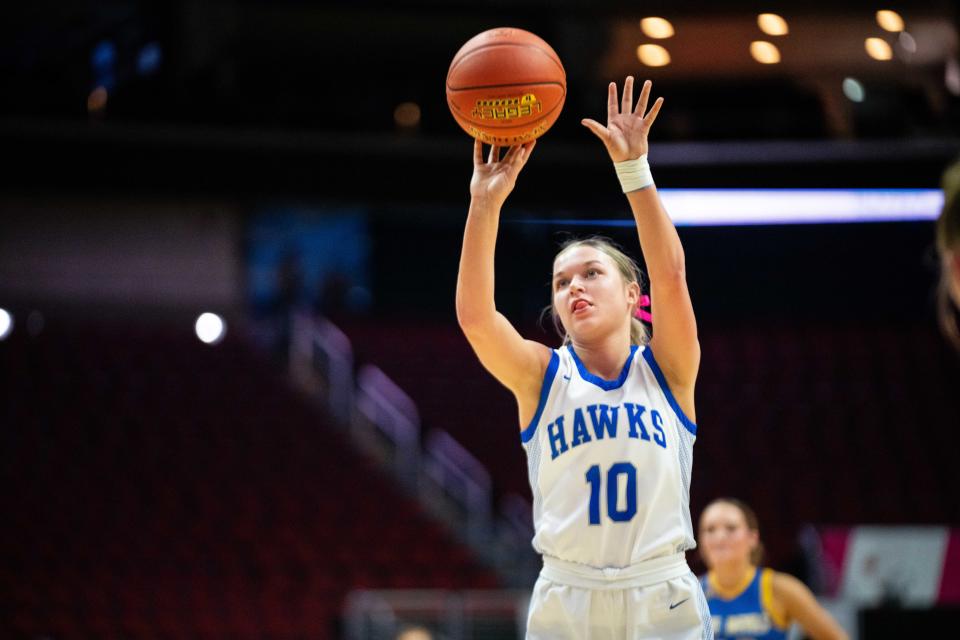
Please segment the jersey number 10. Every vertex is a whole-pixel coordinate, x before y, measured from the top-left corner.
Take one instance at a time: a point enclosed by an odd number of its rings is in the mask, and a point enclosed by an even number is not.
[[[606,475],[606,495],[607,513],[610,519],[616,522],[626,522],[633,518],[637,510],[637,483],[636,468],[630,462],[617,462],[610,467]],[[586,480],[590,486],[589,525],[600,525],[600,517],[601,471],[599,465],[592,465],[586,473]],[[618,480],[620,475],[626,475],[625,489],[626,489],[625,505],[622,510],[618,509],[619,497],[619,484]]]

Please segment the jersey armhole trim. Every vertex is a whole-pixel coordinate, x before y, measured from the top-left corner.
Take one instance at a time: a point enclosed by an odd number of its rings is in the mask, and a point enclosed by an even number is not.
[[[683,412],[675,398],[662,371],[656,361],[650,347],[646,346],[643,351],[644,360],[648,363],[664,394],[668,402],[682,424],[692,435],[696,436],[697,432],[697,426]]]
[[[773,590],[772,584],[774,575],[772,569],[768,568],[764,568],[761,575],[760,594],[761,606],[767,612],[775,626],[782,631],[789,628],[789,621],[781,610],[777,609],[774,603]]]
[[[559,357],[556,350],[551,350],[551,357],[545,373],[541,388],[540,397],[536,412],[529,425],[521,431],[520,436],[522,442],[526,444],[534,435],[544,409],[554,380],[559,366]]]

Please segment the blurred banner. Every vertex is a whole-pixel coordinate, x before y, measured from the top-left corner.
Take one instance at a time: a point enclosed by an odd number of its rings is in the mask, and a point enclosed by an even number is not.
[[[931,526],[905,526],[901,527],[861,526],[857,527],[832,527],[821,530],[821,538],[826,589],[829,595],[853,602],[863,607],[897,604],[916,608],[960,604],[960,529]]]

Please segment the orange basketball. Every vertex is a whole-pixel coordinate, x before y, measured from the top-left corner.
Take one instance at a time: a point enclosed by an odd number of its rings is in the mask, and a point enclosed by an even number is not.
[[[554,50],[543,40],[534,34],[517,28],[496,28],[478,34],[465,43],[453,58],[446,80],[446,91],[448,106],[459,125],[471,136],[487,143],[506,146],[520,144],[538,138],[548,130],[560,114],[566,95],[566,78],[563,66]]]

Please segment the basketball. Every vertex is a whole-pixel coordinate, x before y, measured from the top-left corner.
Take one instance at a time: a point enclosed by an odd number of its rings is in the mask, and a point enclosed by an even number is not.
[[[448,105],[455,120],[469,135],[486,143],[507,146],[530,142],[546,133],[560,114],[566,95],[566,78],[563,66],[555,51],[541,38],[525,30],[514,28],[497,28],[480,33],[466,42],[453,58],[446,79],[446,92]]]

